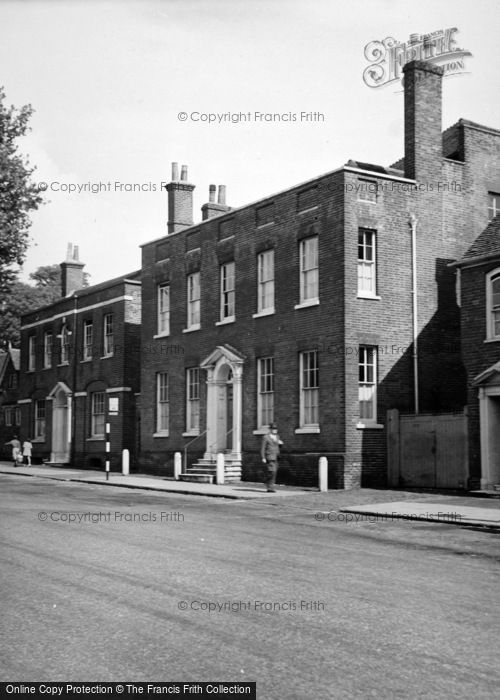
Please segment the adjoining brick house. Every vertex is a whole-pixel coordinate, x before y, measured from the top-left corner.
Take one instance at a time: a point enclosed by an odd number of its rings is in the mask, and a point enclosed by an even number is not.
[[[15,434],[20,436],[21,425],[20,416],[20,409],[17,404],[19,385],[20,353],[19,349],[14,348],[9,344],[8,351],[0,351],[0,452],[1,456],[10,460],[11,452],[11,447],[5,447],[5,443],[11,440]]]
[[[215,207],[213,186],[200,224],[193,224],[192,190],[185,171],[169,184],[169,235],[143,245],[143,304],[142,349],[148,349],[141,369],[141,465],[171,474],[173,453],[188,448],[188,465],[213,466],[216,453],[224,452],[229,476],[253,480],[260,471],[259,443],[269,421],[277,421],[284,444],[281,480],[315,484],[318,456],[328,456],[332,487],[384,484],[386,477],[386,410],[433,412],[461,410],[466,402],[465,372],[460,358],[460,316],[455,293],[455,273],[448,264],[462,256],[487,223],[489,205],[500,193],[500,132],[465,120],[441,132],[442,69],[418,60],[405,66],[405,158],[389,168],[352,160],[338,169],[247,206],[230,211],[222,197]]]
[[[500,484],[500,214],[500,195],[492,204],[490,215],[495,217],[456,265],[460,271],[460,284],[462,328],[462,352],[468,380],[469,467],[472,486],[488,489]]]
[[[67,260],[62,263],[62,298],[54,303],[26,314],[22,317],[21,334],[21,370],[18,405],[21,410],[21,427],[23,435],[32,437],[34,460],[87,468],[105,467],[105,424],[110,423],[111,470],[120,468],[122,449],[130,449],[132,465],[138,451],[138,414],[136,406],[139,389],[141,298],[140,271],[82,289],[84,264],[78,260],[78,249],[69,245]]]

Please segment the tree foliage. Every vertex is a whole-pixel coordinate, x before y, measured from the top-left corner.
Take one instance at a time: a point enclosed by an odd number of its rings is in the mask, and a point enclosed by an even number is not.
[[[29,104],[17,109],[13,106],[7,107],[5,103],[5,91],[0,86],[0,291],[8,289],[16,280],[16,267],[23,264],[29,244],[30,212],[37,209],[43,201],[37,186],[29,180],[35,169],[18,151],[17,139],[24,136],[29,130],[28,122],[34,110]]]
[[[13,346],[18,346],[20,339],[20,316],[36,309],[53,303],[61,298],[61,270],[59,264],[45,266],[41,266],[29,275],[30,280],[33,280],[34,284],[28,284],[16,279],[9,290],[0,294],[0,347],[6,347],[10,341]],[[89,273],[84,273],[84,287],[88,286]]]

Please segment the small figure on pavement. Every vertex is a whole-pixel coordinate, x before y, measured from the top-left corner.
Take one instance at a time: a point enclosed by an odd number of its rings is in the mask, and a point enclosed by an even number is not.
[[[21,456],[21,444],[19,440],[17,435],[14,435],[13,439],[5,443],[5,445],[10,445],[12,448],[12,454],[13,466],[16,467],[18,466],[19,457]]]
[[[23,443],[22,447],[22,451],[23,461],[24,463],[24,457],[26,460],[27,466],[31,467],[32,447],[33,447],[31,442],[30,439],[26,439]]]
[[[270,422],[269,431],[262,439],[261,452],[262,462],[266,465],[264,483],[268,492],[275,492],[274,488],[275,484],[278,467],[278,457],[280,453],[280,445],[284,445],[278,434],[277,424]]]

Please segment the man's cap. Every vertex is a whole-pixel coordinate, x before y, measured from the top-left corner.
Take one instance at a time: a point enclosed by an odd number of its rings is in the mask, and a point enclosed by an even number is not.
[[[277,429],[277,424],[273,422],[271,424],[270,422],[269,428],[272,429]]]

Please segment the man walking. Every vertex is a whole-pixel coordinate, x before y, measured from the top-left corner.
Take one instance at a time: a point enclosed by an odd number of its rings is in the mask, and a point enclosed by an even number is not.
[[[283,443],[279,437],[277,426],[274,422],[269,425],[269,432],[263,438],[261,448],[261,452],[262,462],[266,465],[264,483],[268,492],[275,492],[274,488],[278,467],[278,457],[280,453],[280,447]]]

